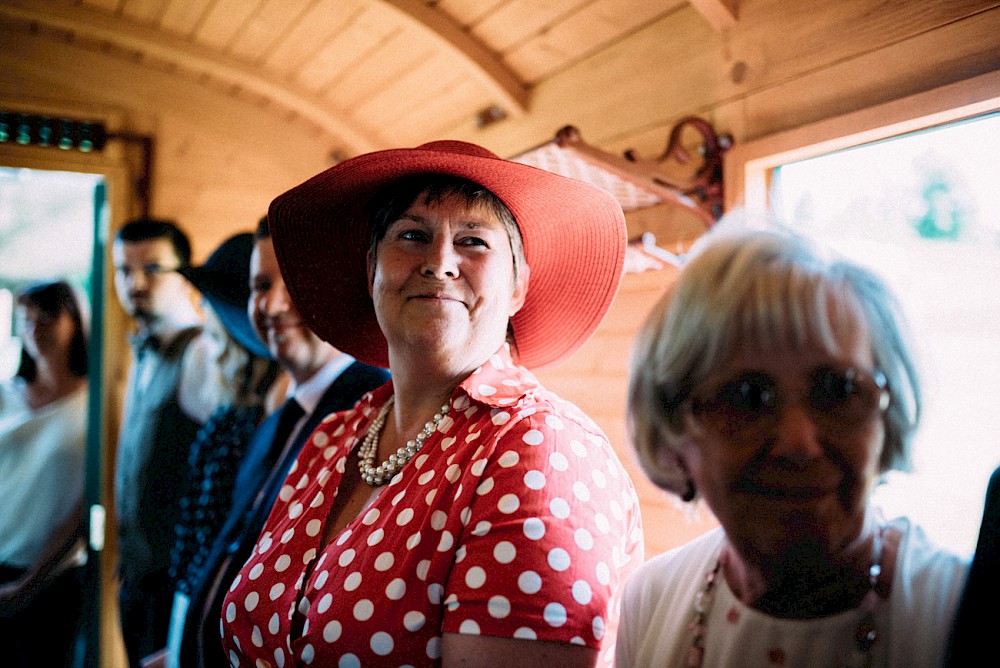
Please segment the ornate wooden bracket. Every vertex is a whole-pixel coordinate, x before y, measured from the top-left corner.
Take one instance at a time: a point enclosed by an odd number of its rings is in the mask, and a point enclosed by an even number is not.
[[[734,144],[730,134],[717,134],[709,122],[697,117],[685,117],[672,128],[664,153],[654,160],[638,158],[632,150],[625,151],[623,157],[608,153],[587,144],[574,126],[565,126],[556,135],[555,142],[562,148],[571,149],[584,160],[613,173],[620,178],[633,183],[667,201],[672,201],[691,210],[708,226],[714,224],[723,214],[722,156]],[[694,129],[703,137],[698,149],[702,162],[691,179],[680,179],[668,175],[660,166],[669,159],[684,165],[692,163],[692,155],[682,142],[682,132],[687,126]]]

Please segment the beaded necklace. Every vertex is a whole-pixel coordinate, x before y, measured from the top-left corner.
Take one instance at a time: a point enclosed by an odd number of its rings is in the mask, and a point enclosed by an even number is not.
[[[871,650],[879,635],[875,623],[875,615],[880,599],[877,590],[882,569],[881,564],[884,527],[878,527],[874,533],[872,557],[868,571],[868,590],[865,594],[859,607],[864,611],[855,632],[855,656],[847,665],[869,668],[872,664]],[[708,618],[715,595],[715,588],[721,569],[721,555],[716,560],[714,566],[705,576],[705,582],[701,590],[696,593],[693,604],[694,618],[690,626],[692,633],[692,644],[688,651],[685,664],[686,668],[700,668],[703,664],[705,652],[705,640]]]
[[[382,430],[390,410],[394,402],[394,394],[387,399],[372,423],[359,449],[359,457],[358,466],[363,480],[372,487],[377,487],[386,483],[421,450],[425,441],[436,429],[450,409],[449,401],[445,403],[432,419],[428,421],[414,439],[410,440],[387,459],[375,465]]]

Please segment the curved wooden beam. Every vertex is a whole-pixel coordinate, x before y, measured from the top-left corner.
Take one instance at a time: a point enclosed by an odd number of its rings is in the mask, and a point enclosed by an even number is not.
[[[446,15],[430,7],[420,0],[378,0],[388,7],[396,10],[398,14],[414,23],[416,27],[428,33],[443,48],[451,52],[460,60],[469,63],[471,72],[497,95],[497,100],[491,101],[499,104],[513,117],[524,115],[527,111],[529,96],[527,89],[500,60],[497,55],[489,51]]]
[[[48,3],[41,5],[34,0],[5,0],[0,5],[0,14],[37,23],[92,39],[106,42],[151,56],[241,87],[294,110],[346,144],[345,151],[355,153],[362,153],[384,148],[385,142],[362,132],[333,113],[328,103],[312,95],[292,89],[285,81],[267,74],[256,68],[238,63],[221,55],[216,51],[154,29],[83,7]]]
[[[710,24],[716,32],[722,32],[734,27],[738,20],[739,0],[689,0],[692,7],[702,15]]]

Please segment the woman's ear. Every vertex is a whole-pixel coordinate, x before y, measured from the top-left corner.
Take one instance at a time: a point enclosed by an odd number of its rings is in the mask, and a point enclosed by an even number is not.
[[[366,263],[367,279],[369,296],[373,297],[373,289],[375,269],[375,259],[372,250],[369,249],[366,254]]]
[[[682,501],[687,502],[693,501],[696,496],[697,490],[684,455],[684,451],[678,452],[666,447],[661,447],[657,453],[658,465],[665,470],[672,470],[677,471],[677,479],[684,481],[682,489],[676,490]],[[693,443],[687,442],[684,447],[688,448],[695,447]]]
[[[530,268],[526,263],[519,268],[517,277],[514,282],[510,310],[508,317],[515,315],[523,306],[527,296],[530,274]]]

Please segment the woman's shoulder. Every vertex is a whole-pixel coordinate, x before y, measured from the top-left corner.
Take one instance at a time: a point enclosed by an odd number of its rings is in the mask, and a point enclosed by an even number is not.
[[[629,583],[630,588],[651,593],[668,589],[682,583],[694,581],[702,582],[705,571],[717,554],[724,535],[722,528],[715,528],[684,544],[649,558],[641,565],[631,577]]]
[[[659,656],[667,666],[678,641],[680,630],[685,628],[694,598],[704,583],[706,573],[712,569],[723,535],[722,529],[715,529],[681,546],[652,557],[639,566],[625,582],[621,605],[621,624],[619,629],[618,660],[630,665],[656,665],[649,662],[649,655]],[[659,633],[652,634],[647,631],[651,628],[661,629]]]
[[[610,443],[608,438],[601,427],[584,411],[576,404],[539,384],[523,395],[506,411],[511,414],[512,421],[524,421],[525,425],[544,430],[571,435],[577,438],[582,436],[593,442]]]
[[[0,416],[16,411],[24,410],[27,406],[22,393],[18,389],[16,384],[19,380],[15,378],[0,380]]]
[[[900,531],[901,537],[897,565],[896,582],[904,585],[908,590],[917,589],[936,589],[939,593],[960,589],[963,584],[968,571],[968,559],[947,550],[932,542],[922,528],[912,520],[906,517],[899,517],[889,521],[889,526]]]
[[[941,666],[948,635],[968,572],[967,560],[934,544],[912,520],[902,517],[891,521],[889,525],[901,532],[901,536],[888,609],[891,619],[889,628],[898,630],[888,638],[893,665],[910,666]]]

